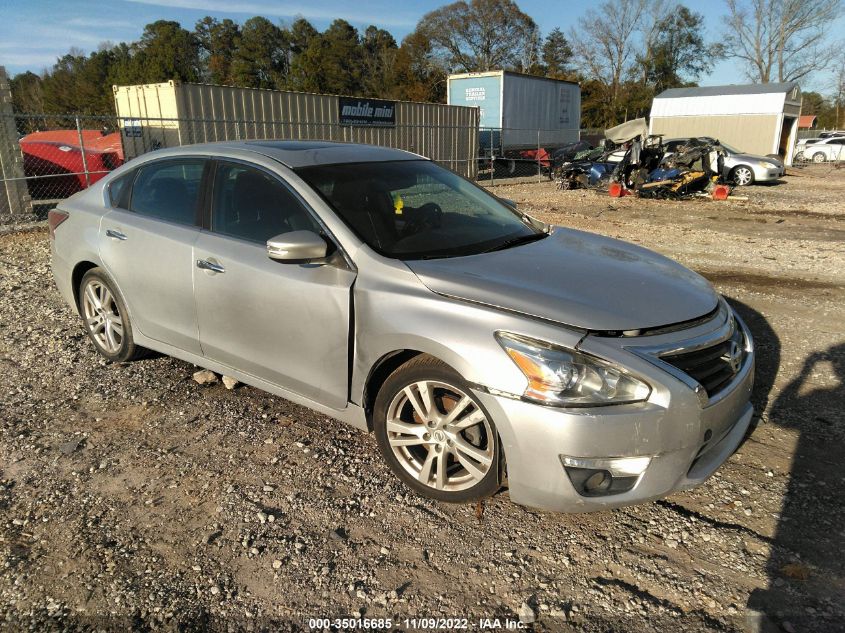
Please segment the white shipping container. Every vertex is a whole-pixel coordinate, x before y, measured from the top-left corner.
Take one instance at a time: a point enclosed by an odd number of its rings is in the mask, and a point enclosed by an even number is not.
[[[485,136],[500,132],[502,149],[530,149],[540,147],[549,148],[580,140],[580,116],[581,102],[580,87],[578,83],[506,71],[487,72],[450,75],[447,84],[447,100],[450,105],[473,106],[479,108],[482,145],[490,145]]]

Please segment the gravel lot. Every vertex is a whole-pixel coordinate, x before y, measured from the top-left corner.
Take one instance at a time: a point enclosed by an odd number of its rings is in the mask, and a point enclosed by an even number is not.
[[[50,275],[47,235],[43,225],[0,230],[0,496],[0,628],[7,630],[205,630],[308,630],[308,617],[393,617],[395,629],[414,630],[404,619],[436,616],[468,618],[468,630],[482,629],[481,618],[522,618],[538,631],[845,631],[845,443],[845,203],[845,171],[809,167],[774,186],[749,188],[747,201],[654,201],[610,198],[591,191],[557,192],[552,183],[497,185],[493,191],[543,219],[640,243],[674,258],[707,276],[739,308],[755,334],[759,355],[755,403],[759,416],[754,432],[727,464],[701,488],[654,503],[586,516],[539,513],[512,504],[504,492],[479,508],[432,503],[408,492],[382,464],[372,437],[253,388],[194,383],[194,366],[162,356],[120,366],[99,360],[76,315],[60,301]]]

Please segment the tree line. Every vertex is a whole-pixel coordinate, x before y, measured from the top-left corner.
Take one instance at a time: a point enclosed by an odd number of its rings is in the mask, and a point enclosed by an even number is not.
[[[160,20],[146,25],[139,41],[104,44],[88,55],[72,49],[44,73],[23,72],[12,78],[13,102],[17,112],[29,113],[110,115],[114,113],[112,85],[155,83],[168,80],[430,102],[445,102],[447,74],[502,69],[580,82],[582,89],[582,126],[602,127],[648,113],[653,96],[666,88],[694,85],[720,60],[733,56],[751,81],[803,79],[826,62],[825,56],[834,52],[822,44],[831,20],[837,15],[842,0],[725,0],[730,16],[728,32],[714,42],[704,38],[704,16],[673,0],[605,0],[579,18],[577,26],[566,33],[557,27],[543,36],[535,21],[512,0],[460,0],[423,15],[413,31],[399,43],[389,31],[372,25],[361,31],[339,18],[321,32],[303,17],[280,25],[258,15],[241,23],[206,16],[189,29],[174,21]]]

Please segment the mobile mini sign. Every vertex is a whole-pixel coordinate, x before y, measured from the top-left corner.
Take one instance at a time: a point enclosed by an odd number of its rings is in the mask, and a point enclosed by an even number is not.
[[[362,99],[338,97],[339,111],[339,121],[341,125],[368,126],[395,126],[395,118],[396,102],[371,99]]]

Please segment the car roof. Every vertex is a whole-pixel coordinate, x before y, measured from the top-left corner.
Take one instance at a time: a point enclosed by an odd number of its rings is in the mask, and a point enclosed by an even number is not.
[[[419,155],[402,150],[372,145],[308,140],[269,140],[228,141],[184,146],[165,151],[170,156],[208,151],[215,155],[223,155],[232,150],[245,150],[255,152],[276,160],[290,168],[296,168],[320,165],[351,163],[420,160],[425,158]]]

